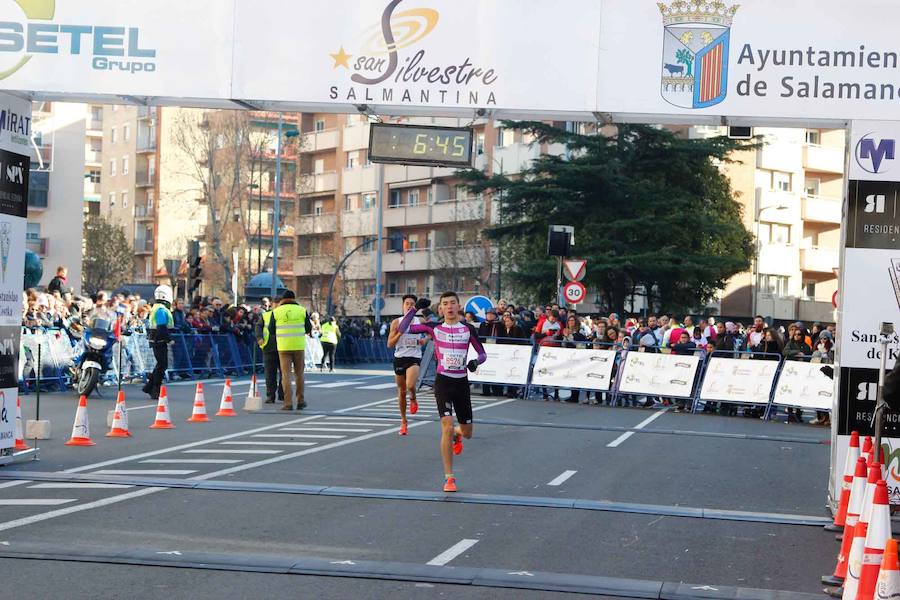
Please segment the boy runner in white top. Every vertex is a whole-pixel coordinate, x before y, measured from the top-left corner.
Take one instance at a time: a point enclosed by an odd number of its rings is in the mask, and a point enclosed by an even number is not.
[[[418,410],[418,404],[416,398],[416,388],[422,356],[422,344],[425,340],[424,335],[408,333],[400,333],[398,326],[402,319],[398,318],[391,322],[387,346],[394,349],[393,365],[398,392],[398,402],[401,418],[401,423],[399,435],[404,436],[408,434],[407,411],[407,394],[409,398],[409,414],[416,414]],[[415,307],[418,298],[414,295],[408,294],[402,297],[404,315]],[[414,324],[420,324],[419,318],[414,318]]]

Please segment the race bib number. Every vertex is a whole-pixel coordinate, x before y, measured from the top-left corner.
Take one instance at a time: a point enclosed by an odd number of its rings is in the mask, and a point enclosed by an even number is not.
[[[402,347],[407,348],[414,348],[418,346],[418,340],[413,337],[405,337],[402,341]]]
[[[445,370],[454,370],[458,371],[463,369],[466,356],[465,354],[444,354],[442,357],[442,365]]]

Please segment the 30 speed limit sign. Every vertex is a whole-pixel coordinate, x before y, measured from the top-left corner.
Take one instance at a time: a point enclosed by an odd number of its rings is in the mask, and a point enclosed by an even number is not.
[[[585,286],[581,283],[577,281],[573,281],[566,284],[563,289],[564,296],[566,301],[571,304],[576,305],[583,302],[587,293]]]

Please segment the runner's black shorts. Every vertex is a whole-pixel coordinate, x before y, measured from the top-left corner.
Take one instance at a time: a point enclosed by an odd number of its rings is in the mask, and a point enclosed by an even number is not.
[[[419,366],[422,359],[410,357],[395,357],[393,360],[393,367],[394,371],[397,376],[405,376],[408,369],[413,366]]]
[[[468,377],[454,378],[438,374],[435,379],[434,392],[440,417],[451,416],[455,410],[457,421],[461,424],[471,424],[473,417]]]

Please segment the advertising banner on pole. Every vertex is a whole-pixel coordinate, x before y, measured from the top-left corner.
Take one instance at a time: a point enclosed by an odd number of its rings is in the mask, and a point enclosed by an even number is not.
[[[617,352],[609,350],[596,350],[588,348],[564,348],[540,347],[531,380],[534,385],[602,391],[608,391],[611,386],[611,376]]]
[[[475,383],[491,383],[522,386],[527,385],[532,349],[530,345],[512,345],[488,343],[483,345],[488,359],[473,373],[468,373],[469,381]],[[478,357],[470,346],[468,353],[467,362]]]
[[[619,391],[623,393],[651,395],[673,398],[690,398],[693,394],[693,384],[701,359],[696,356],[685,356],[666,354],[653,354],[637,352],[629,352],[625,358],[623,374],[620,379]]]
[[[823,364],[788,361],[784,365],[777,382],[773,400],[775,404],[813,409],[823,411],[831,411],[834,399],[834,381],[822,372]]]
[[[779,363],[775,361],[734,359],[713,356],[710,360],[705,374],[700,396],[701,400],[707,401],[730,402],[750,404],[768,404],[772,387]]]

